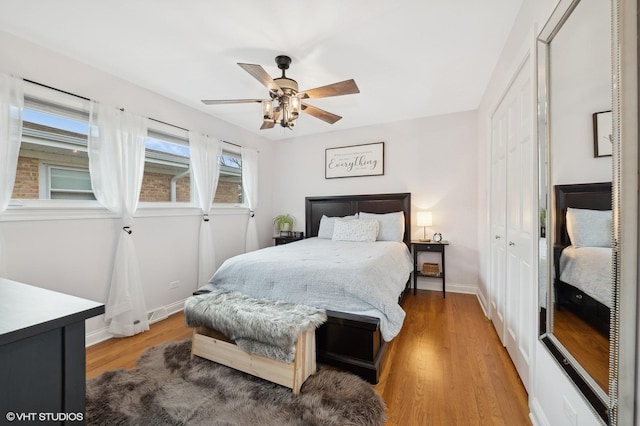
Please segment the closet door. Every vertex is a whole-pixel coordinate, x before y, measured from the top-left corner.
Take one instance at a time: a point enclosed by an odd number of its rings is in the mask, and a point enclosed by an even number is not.
[[[504,344],[505,316],[506,270],[506,171],[507,122],[506,107],[503,101],[496,111],[492,119],[491,183],[490,226],[490,236],[491,240],[490,251],[490,316],[501,342]]]
[[[532,70],[528,59],[521,68],[492,118],[491,210],[490,214],[491,232],[491,296],[491,317],[498,335],[508,352],[524,385],[528,390],[531,351],[535,332],[534,315],[535,290],[532,264],[533,260],[533,218],[538,216],[533,213],[534,172],[533,103]]]
[[[532,309],[534,298],[532,300],[533,270],[533,234],[533,220],[534,160],[532,90],[529,61],[524,64],[510,89],[508,98],[507,177],[506,225],[507,237],[505,329],[504,343],[525,387],[528,388],[530,359],[534,315]]]

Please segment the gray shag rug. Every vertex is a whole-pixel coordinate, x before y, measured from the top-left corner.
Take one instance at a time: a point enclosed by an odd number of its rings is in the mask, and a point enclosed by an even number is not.
[[[141,356],[136,369],[109,371],[87,381],[86,425],[252,425],[383,425],[386,419],[384,402],[369,383],[352,374],[323,368],[307,379],[297,397],[289,389],[198,357],[190,360],[190,340],[163,344],[149,349]]]

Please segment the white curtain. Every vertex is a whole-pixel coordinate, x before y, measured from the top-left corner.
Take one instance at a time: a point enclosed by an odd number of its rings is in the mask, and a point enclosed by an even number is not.
[[[198,287],[205,285],[211,277],[215,271],[216,264],[210,217],[211,207],[218,183],[220,158],[222,154],[222,147],[220,141],[189,131],[190,154],[192,174],[195,188],[197,205],[202,210],[203,216],[200,227],[199,242]]]
[[[130,336],[149,329],[147,314],[139,266],[132,234],[133,216],[137,208],[144,170],[145,140],[147,133],[147,119],[92,101],[90,116],[90,129],[88,141],[89,166],[93,191],[98,201],[108,209],[121,217],[123,228],[118,230],[119,235],[108,298],[106,305],[105,319],[110,321],[109,332],[117,336]]]
[[[255,216],[255,211],[258,205],[258,152],[252,149],[241,147],[242,165],[242,179],[243,189],[246,197],[246,201],[250,211],[246,234],[245,249],[246,252],[257,250],[259,247],[257,230]]]
[[[24,101],[23,86],[23,80],[0,73],[0,213],[5,211],[11,199],[14,185],[22,132],[22,117]],[[0,233],[0,276],[6,276],[6,256],[4,250],[4,241]]]

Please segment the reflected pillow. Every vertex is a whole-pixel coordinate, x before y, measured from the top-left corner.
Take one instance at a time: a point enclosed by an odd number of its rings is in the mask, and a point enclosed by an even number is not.
[[[611,247],[612,227],[612,210],[596,210],[568,208],[566,216],[567,231],[572,245],[579,247]]]
[[[325,215],[322,216],[321,219],[318,232],[318,238],[327,239],[332,239],[334,230],[334,224],[336,219],[353,220],[359,218],[357,213],[351,216],[337,217],[329,217]]]
[[[332,240],[339,241],[366,242],[375,242],[378,235],[379,227],[379,223],[377,220],[369,219],[350,220],[338,219],[334,221],[334,230]]]
[[[379,231],[377,239],[379,241],[391,241],[402,242],[404,238],[405,222],[404,213],[401,211],[383,214],[379,214],[360,212],[359,217],[361,219],[371,219],[378,220],[379,224]]]

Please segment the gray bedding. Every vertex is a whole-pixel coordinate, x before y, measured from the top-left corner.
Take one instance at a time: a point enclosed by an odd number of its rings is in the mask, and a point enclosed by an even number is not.
[[[569,246],[562,251],[560,259],[560,279],[564,282],[578,288],[591,297],[608,307],[611,307],[612,281],[612,249],[609,247],[581,247]]]
[[[395,337],[401,329],[405,314],[398,302],[398,298],[405,286],[413,269],[411,256],[405,244],[396,242],[382,241],[367,243],[308,238],[297,242],[263,249],[236,256],[225,261],[213,276],[206,287],[216,287],[238,291],[256,298],[263,298],[307,305],[318,308],[370,316],[379,318],[383,340],[389,341]]]

